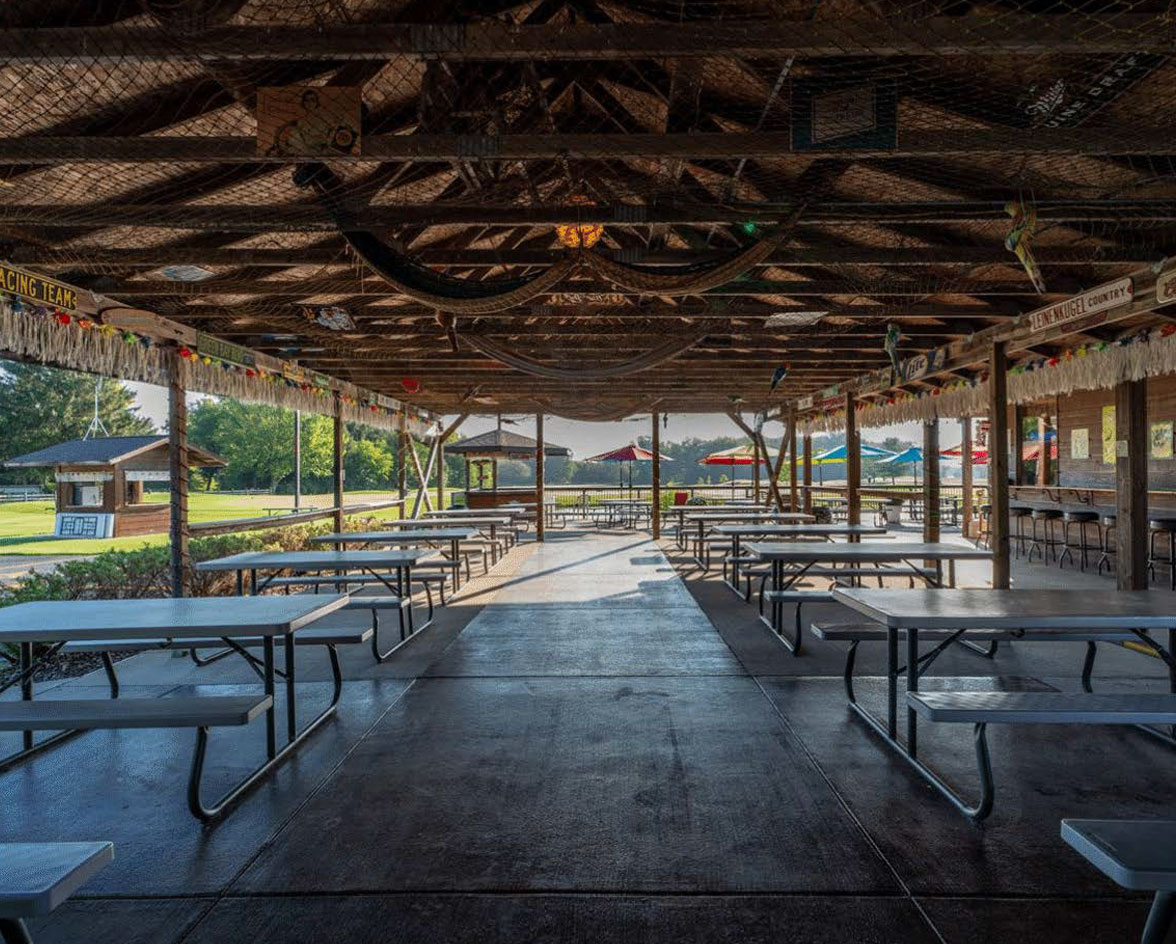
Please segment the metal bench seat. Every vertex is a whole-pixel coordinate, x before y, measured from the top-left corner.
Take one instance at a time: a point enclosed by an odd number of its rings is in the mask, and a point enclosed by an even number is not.
[[[946,723],[968,723],[973,725],[974,746],[980,783],[980,796],[975,805],[968,805],[955,789],[924,765],[912,759],[932,780],[933,784],[965,814],[977,822],[990,815],[994,797],[993,775],[986,737],[988,724],[1032,724],[1141,725],[1176,724],[1176,694],[1099,694],[1056,692],[977,692],[945,691],[929,692],[907,691],[907,707],[927,720]]]
[[[1162,944],[1176,916],[1176,820],[1086,820],[1068,819],[1061,822],[1061,835],[1064,841],[1093,865],[1123,888],[1156,893],[1141,939],[1142,944]]]
[[[23,919],[48,915],[67,900],[82,886],[113,861],[113,845],[108,842],[56,842],[52,843],[0,843],[0,939],[7,944],[31,944],[31,939]]]
[[[149,638],[72,641],[62,647],[62,653],[88,653],[118,651],[182,650],[224,647],[224,640],[220,637],[200,638]],[[316,624],[298,631],[295,635],[296,645],[341,645],[368,642],[373,630],[365,624],[330,626]],[[241,645],[255,648],[263,645],[263,637],[239,638],[233,640]]]
[[[1118,693],[1099,694],[1056,692],[908,692],[907,704],[928,720],[937,722],[985,724],[989,723],[1022,724],[1064,723],[1071,724],[1176,724],[1176,694]]]
[[[272,695],[116,699],[48,699],[0,703],[0,731],[88,730],[136,728],[217,727],[246,725],[255,719],[273,705]]]

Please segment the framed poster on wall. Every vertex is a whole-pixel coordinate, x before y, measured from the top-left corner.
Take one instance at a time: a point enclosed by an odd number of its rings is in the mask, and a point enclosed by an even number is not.
[[[1155,459],[1171,459],[1173,455],[1173,439],[1174,425],[1172,421],[1167,421],[1150,424],[1150,447],[1151,457]]]
[[[1070,442],[1070,450],[1071,458],[1084,460],[1089,459],[1089,450],[1090,440],[1088,428],[1077,428],[1072,430]]]

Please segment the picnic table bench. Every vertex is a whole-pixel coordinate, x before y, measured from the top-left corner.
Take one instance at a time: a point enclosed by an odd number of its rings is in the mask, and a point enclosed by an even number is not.
[[[1141,944],[1163,944],[1176,916],[1176,820],[1094,820],[1064,819],[1061,824],[1061,835],[1064,841],[1117,884],[1126,889],[1154,892],[1153,903],[1141,939]]]
[[[188,786],[188,806],[193,815],[206,822],[220,817],[326,721],[336,709],[337,698],[304,727],[298,727],[294,633],[347,605],[347,595],[299,595],[269,597],[46,601],[18,604],[0,610],[0,642],[18,644],[21,664],[12,684],[20,684],[21,701],[0,703],[0,730],[23,732],[23,748],[0,762],[0,769],[10,767],[81,731],[99,729],[195,727],[196,743]],[[255,695],[126,699],[34,700],[33,677],[35,670],[70,642],[137,638],[189,640],[223,639],[225,645],[260,638],[263,652],[260,671],[264,691]],[[266,760],[210,807],[200,797],[210,727],[245,725],[264,714],[266,729]],[[287,743],[280,750],[277,745],[275,639],[283,640],[283,671]],[[48,644],[46,653],[34,661],[31,648],[36,643]],[[34,744],[34,733],[40,731],[55,731],[56,735]]]
[[[114,846],[109,842],[54,842],[50,843],[0,843],[0,939],[6,944],[31,944],[32,940],[24,920],[49,915],[113,860]]]
[[[236,571],[238,594],[244,594],[244,575],[248,572],[250,593],[255,597],[269,586],[314,585],[324,584],[343,587],[350,583],[371,582],[387,591],[385,595],[364,597],[362,605],[373,610],[373,654],[379,663],[391,656],[400,643],[383,652],[379,644],[379,623],[376,610],[382,608],[395,609],[399,620],[401,643],[416,632],[411,601],[412,568],[424,552],[418,549],[345,550],[322,550],[278,552],[248,552],[199,563],[195,568],[202,571]],[[427,628],[433,619],[431,606],[429,618],[419,629]],[[294,576],[283,576],[284,571],[294,571]],[[270,572],[259,580],[259,573]]]
[[[977,822],[989,816],[995,790],[985,734],[989,724],[1036,724],[1045,723],[1135,725],[1171,741],[1170,736],[1155,726],[1176,724],[1176,667],[1171,654],[1172,637],[1176,634],[1176,614],[1165,596],[1147,591],[999,590],[909,590],[837,588],[833,598],[880,625],[887,635],[887,709],[885,719],[878,719],[851,696],[850,707],[960,811]],[[1171,694],[1098,695],[1089,693],[1031,692],[918,691],[920,679],[926,668],[926,654],[921,656],[918,647],[922,632],[947,633],[946,638],[974,632],[1032,634],[1033,638],[1070,640],[1089,633],[1088,647],[1101,640],[1114,640],[1128,634],[1166,662],[1170,672]],[[918,757],[918,717],[931,721],[972,724],[980,788],[980,798],[973,804]],[[897,682],[901,671],[907,676],[905,740],[899,740]],[[1148,633],[1167,629],[1170,643],[1166,649]],[[899,667],[899,636],[906,640],[906,663]]]
[[[945,560],[949,565],[949,583],[954,584],[954,563],[959,560],[991,559],[992,552],[967,545],[939,543],[884,543],[880,542],[836,543],[765,542],[749,544],[748,550],[771,567],[771,589],[764,592],[761,600],[770,604],[770,618],[761,617],[776,637],[794,654],[799,654],[803,642],[798,605],[794,635],[790,640],[783,632],[783,604],[797,601],[793,587],[807,576],[856,579],[862,576],[905,576],[919,579],[933,586],[940,586],[943,582],[941,567]],[[817,568],[818,564],[845,565],[845,568]],[[928,568],[914,561],[932,561],[936,567]],[[900,568],[883,568],[887,564],[898,564]]]

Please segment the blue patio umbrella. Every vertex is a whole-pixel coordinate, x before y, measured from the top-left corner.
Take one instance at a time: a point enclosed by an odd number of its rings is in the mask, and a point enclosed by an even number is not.
[[[842,444],[813,458],[812,463],[818,466],[819,481],[823,482],[822,466],[826,464],[845,463],[848,453],[847,446]],[[871,458],[884,459],[894,454],[887,450],[862,442],[860,449],[860,455],[864,458]]]
[[[880,460],[879,465],[899,466],[905,464],[911,464],[915,483],[918,484],[917,465],[923,462],[923,454],[921,448],[912,446],[896,454],[894,454]]]

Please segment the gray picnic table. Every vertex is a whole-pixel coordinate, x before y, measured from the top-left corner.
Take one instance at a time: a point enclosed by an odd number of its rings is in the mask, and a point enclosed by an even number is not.
[[[865,536],[877,536],[886,534],[886,528],[879,526],[839,524],[791,523],[780,521],[753,521],[719,524],[713,528],[714,533],[732,538],[731,564],[731,576],[727,583],[737,593],[741,593],[739,586],[739,567],[741,555],[741,541],[745,538],[774,538],[786,540],[817,537],[829,540],[836,537],[859,538]]]
[[[31,944],[32,940],[24,920],[49,915],[114,859],[114,848],[111,842],[0,843],[0,940],[8,944]]]
[[[783,604],[798,596],[791,588],[813,570],[816,564],[847,565],[845,577],[858,577],[866,567],[887,564],[904,564],[909,570],[878,570],[876,576],[911,575],[937,586],[943,583],[941,567],[943,562],[949,562],[949,582],[954,584],[954,563],[959,560],[991,560],[991,551],[970,546],[941,543],[862,542],[858,543],[803,543],[794,542],[756,542],[748,545],[749,551],[771,566],[771,589],[764,595],[770,604],[768,617],[760,616],[781,641],[795,653],[800,647],[799,626],[795,641],[788,641],[783,632]],[[934,573],[930,573],[915,561],[934,561],[936,566]],[[822,576],[838,576],[834,571],[822,572]]]
[[[334,712],[337,700],[300,730],[297,723],[294,633],[348,604],[347,594],[288,596],[54,601],[23,603],[0,609],[0,642],[14,645],[19,651],[18,671],[9,685],[20,684],[21,701],[0,705],[0,730],[22,730],[23,749],[0,761],[0,769],[7,768],[87,728],[197,727],[198,735],[188,789],[189,809],[205,822],[218,817],[258,782]],[[261,640],[264,695],[136,699],[34,701],[33,675],[38,667],[54,657],[70,641],[156,639],[219,639],[232,647]],[[199,795],[210,726],[245,724],[264,712],[268,759],[209,808]],[[287,744],[277,748],[275,640],[283,638]],[[36,730],[54,730],[60,732],[36,744],[32,738]],[[46,644],[46,650],[34,661],[33,644]]]
[[[497,509],[451,509],[444,512],[428,512],[429,517],[411,522],[411,519],[392,524],[399,527],[414,526],[438,526],[439,522],[450,524],[473,527],[486,533],[491,543],[492,557],[498,540],[498,530],[503,530],[505,546],[508,548],[517,542],[517,519],[521,516],[502,512]]]
[[[244,576],[249,573],[249,594],[256,595],[271,585],[280,586],[285,580],[278,575],[287,570],[303,575],[327,572],[340,576],[336,583],[345,587],[347,574],[358,571],[384,587],[394,599],[400,600],[407,613],[408,632],[411,636],[415,631],[411,601],[412,567],[425,551],[418,549],[394,549],[279,551],[246,552],[196,564],[196,570],[237,572],[237,594],[244,595]],[[383,659],[377,648],[377,660]],[[428,621],[419,628],[427,628]]]
[[[716,528],[723,523],[756,522],[771,521],[775,523],[810,523],[816,521],[812,515],[796,512],[782,512],[762,508],[732,507],[722,510],[713,510],[704,508],[686,512],[679,516],[681,530],[685,528],[685,522],[698,525],[695,540],[695,558],[700,566],[706,566],[703,561],[703,549],[707,528]],[[685,550],[683,542],[678,543]]]
[[[311,537],[311,544],[333,544],[345,551],[347,544],[401,546],[449,542],[450,559],[460,561],[460,543],[476,535],[477,531],[471,527],[427,527],[416,529],[406,529],[397,531],[345,532]],[[460,589],[461,583],[460,567],[456,567],[453,574],[455,590]]]
[[[832,598],[884,627],[887,646],[887,694],[885,719],[879,719],[851,698],[850,707],[944,796],[969,817],[980,820],[991,810],[991,771],[983,738],[982,703],[986,694],[1024,698],[1026,693],[967,693],[976,707],[977,751],[983,793],[979,804],[971,807],[952,786],[918,759],[918,714],[921,707],[936,721],[936,703],[925,706],[919,701],[919,680],[927,665],[927,656],[918,652],[920,631],[947,634],[935,651],[970,631],[1002,631],[1012,638],[1029,635],[1034,639],[1072,639],[1084,633],[1089,647],[1101,632],[1116,640],[1128,633],[1168,665],[1172,691],[1176,693],[1176,664],[1171,657],[1176,636],[1176,610],[1169,595],[1152,591],[836,588]],[[898,738],[899,635],[906,635],[906,677],[908,698],[905,741]],[[1081,712],[1084,698],[1093,706],[1099,697],[1091,694],[1053,693],[1066,700],[1065,711]],[[1136,723],[1120,706],[1111,706],[1119,716],[1108,723]],[[1171,736],[1140,721],[1145,730],[1173,744]],[[1167,648],[1160,645],[1148,632],[1168,631]],[[1038,709],[1032,720],[1050,719],[1048,713]],[[948,712],[940,706],[940,718]]]

